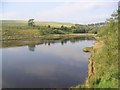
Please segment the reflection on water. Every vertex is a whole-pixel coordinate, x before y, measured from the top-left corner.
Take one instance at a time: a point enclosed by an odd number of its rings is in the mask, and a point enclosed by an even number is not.
[[[94,38],[90,37],[74,37],[72,38],[65,38],[51,39],[37,40],[37,43],[36,43],[32,41],[31,43],[31,40],[29,45],[28,43],[28,45],[30,51],[34,51],[35,49],[36,44],[37,45],[44,44],[50,46],[52,44],[57,43],[61,43],[61,45],[67,44],[67,42],[75,43],[76,42],[86,40],[94,40]],[[15,41],[18,42],[23,42],[24,44],[24,41]],[[28,42],[29,42],[29,41],[28,40]],[[8,44],[9,44],[9,43],[8,42]],[[15,45],[15,44],[14,43],[14,45]]]
[[[2,41],[2,46],[0,46],[1,47],[5,48],[8,47],[24,46],[28,45],[29,46],[38,45],[42,44],[49,45],[56,43],[61,43],[61,45],[63,45],[67,43],[68,42],[74,43],[79,41],[88,40],[94,40],[94,38],[92,37],[86,37],[82,36],[80,37],[76,36],[78,37],[71,37],[61,38],[63,37],[59,38],[61,37],[55,38],[50,38],[44,39],[46,38],[42,38],[31,40],[27,39],[29,40],[14,40]]]
[[[31,45],[28,46],[30,51],[35,51],[35,44]]]
[[[37,43],[35,43],[28,41],[24,41],[24,46],[21,45],[21,40],[18,44],[12,45],[10,46],[12,47],[4,48],[2,49],[3,59],[2,66],[3,66],[2,70],[3,68],[2,76],[3,74],[3,88],[66,88],[77,85],[78,84],[82,84],[84,83],[86,78],[87,78],[87,73],[88,61],[89,53],[84,53],[82,50],[84,47],[93,45],[94,41],[95,40],[88,40],[88,38],[81,38],[83,39],[76,37],[78,38],[71,38],[51,40],[40,40],[39,42],[35,41],[33,41]],[[5,46],[8,46],[6,42]],[[13,46],[17,46],[18,47],[13,47]]]

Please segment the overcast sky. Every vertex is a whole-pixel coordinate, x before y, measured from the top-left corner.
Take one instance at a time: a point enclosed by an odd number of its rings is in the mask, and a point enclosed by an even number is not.
[[[27,20],[31,18],[33,18],[37,21],[48,21],[65,22],[76,23],[83,24],[94,23],[98,22],[102,22],[109,18],[112,13],[116,10],[117,10],[119,0],[73,0],[69,0],[69,3],[68,0],[49,0],[49,3],[48,0],[17,0],[19,1],[11,0],[2,0],[2,6],[1,5],[0,8],[2,7],[2,13],[1,11],[0,14],[0,19],[15,20]]]

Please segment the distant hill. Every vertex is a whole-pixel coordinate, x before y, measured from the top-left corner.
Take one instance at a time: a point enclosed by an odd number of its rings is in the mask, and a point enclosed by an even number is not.
[[[28,21],[22,20],[2,20],[2,25],[5,26],[27,26],[28,25]],[[41,26],[39,25],[43,26],[47,26],[50,25],[52,27],[61,27],[63,25],[69,27],[73,26],[75,24],[70,23],[60,22],[35,22],[35,25]]]

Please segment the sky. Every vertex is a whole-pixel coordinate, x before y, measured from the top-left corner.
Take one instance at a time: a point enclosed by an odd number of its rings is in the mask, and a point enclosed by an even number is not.
[[[108,18],[109,18],[111,14],[117,10],[118,6],[118,1],[120,0],[68,0],[70,1],[66,0],[30,0],[2,0],[1,2],[0,8],[2,8],[0,11],[0,19],[5,20],[29,20],[30,18],[34,18],[36,22],[37,21],[47,21],[62,22],[66,22],[82,24],[87,24],[94,23],[103,22]]]

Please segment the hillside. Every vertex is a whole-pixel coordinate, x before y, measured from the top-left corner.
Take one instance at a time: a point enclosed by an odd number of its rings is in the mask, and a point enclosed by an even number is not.
[[[42,26],[48,26],[49,25],[53,27],[61,27],[63,25],[67,27],[70,27],[74,25],[75,24],[70,23],[60,22],[37,22],[39,21],[35,22],[35,25]],[[2,25],[5,26],[28,26],[28,21],[22,20],[2,20]]]
[[[15,40],[24,39],[39,38],[42,36],[47,35],[62,34],[88,34],[88,33],[91,34],[97,34],[95,33],[99,32],[99,28],[101,27],[97,26],[91,26],[75,24],[60,22],[36,22],[32,21],[32,25],[30,27],[28,21],[20,20],[2,20],[2,40]]]

